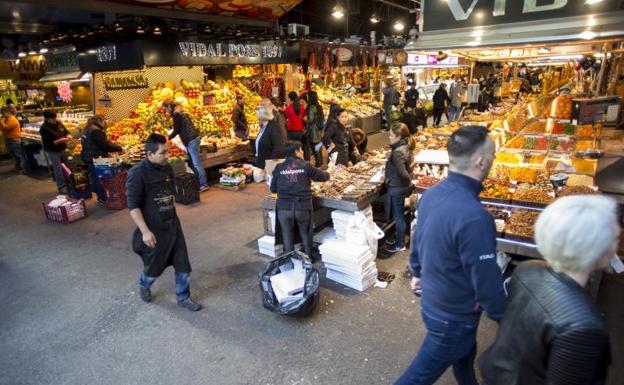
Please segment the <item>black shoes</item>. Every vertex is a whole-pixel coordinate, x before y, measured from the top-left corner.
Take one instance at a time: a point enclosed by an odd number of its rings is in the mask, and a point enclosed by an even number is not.
[[[182,301],[178,301],[178,305],[187,309],[191,311],[199,311],[202,307],[201,305],[195,302],[193,302],[191,298]]]
[[[140,297],[143,301],[148,303],[151,302],[152,299],[151,290],[142,286],[140,286]]]
[[[385,250],[390,253],[395,253],[397,252],[406,250],[406,246],[404,245],[386,245]]]

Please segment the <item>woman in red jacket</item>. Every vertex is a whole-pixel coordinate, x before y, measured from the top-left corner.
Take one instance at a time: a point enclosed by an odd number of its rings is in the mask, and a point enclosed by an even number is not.
[[[292,90],[288,95],[291,102],[284,110],[287,122],[287,132],[288,140],[301,142],[304,152],[304,160],[310,160],[310,149],[308,141],[305,134],[305,125],[304,121],[305,111],[305,105],[301,102],[297,93]]]

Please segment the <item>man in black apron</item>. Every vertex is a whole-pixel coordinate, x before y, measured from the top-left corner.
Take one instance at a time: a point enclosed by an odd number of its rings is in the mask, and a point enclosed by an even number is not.
[[[293,251],[296,238],[295,228],[298,228],[298,233],[304,246],[305,252],[314,263],[316,259],[312,254],[312,241],[313,229],[311,225],[312,213],[312,202],[311,181],[326,181],[330,179],[330,174],[313,166],[303,159],[302,143],[294,141],[288,141],[285,146],[286,160],[275,167],[272,175],[270,191],[278,194],[276,206],[276,244],[283,244],[285,253]]]
[[[151,134],[145,144],[146,158],[131,169],[128,174],[127,185],[127,197],[130,214],[137,227],[134,232],[132,242],[133,250],[143,259],[144,269],[140,277],[140,296],[143,301],[150,302],[152,298],[150,288],[153,283],[168,266],[174,266],[175,273],[176,298],[179,305],[193,311],[201,310],[201,305],[192,301],[190,297],[190,278],[191,268],[184,236],[180,223],[175,210],[174,197],[173,169],[167,164],[168,152],[166,138],[158,134]]]

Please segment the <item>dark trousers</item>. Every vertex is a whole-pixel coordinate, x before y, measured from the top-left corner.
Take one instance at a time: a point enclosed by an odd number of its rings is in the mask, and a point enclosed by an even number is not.
[[[305,136],[305,131],[288,131],[287,135],[289,141],[297,141],[301,143],[304,154],[304,160],[309,161],[311,152],[311,144],[306,134]]]
[[[405,213],[405,197],[399,196],[400,197],[391,196],[391,215],[395,222],[396,236],[395,246],[403,246],[405,243],[406,222]]]
[[[18,139],[19,140],[10,139],[6,139],[6,145],[9,152],[14,161],[15,169],[19,171],[26,169],[25,154],[22,145],[22,141]]]
[[[292,210],[287,209],[283,210],[278,210],[278,219],[282,233],[284,249],[284,254],[294,250],[294,241],[295,237],[294,230],[295,225],[297,226],[304,248],[305,253],[311,258],[312,257],[311,252],[312,251],[311,244],[310,229],[311,223],[310,210]]]
[[[422,308],[422,317],[427,330],[425,338],[416,357],[401,377],[396,381],[394,385],[432,385],[439,379],[449,366],[453,366],[453,372],[458,385],[478,385],[475,374],[474,365],[477,350],[476,341],[476,336],[478,321],[458,321],[446,319]]]
[[[93,162],[84,162],[87,164],[88,168],[89,175],[91,187],[91,191],[96,193],[98,201],[103,202],[106,200],[105,194],[100,180],[96,175],[96,169]]]
[[[434,125],[437,126],[439,125],[441,121],[442,115],[444,113],[444,109],[442,108],[434,108],[433,113],[434,120],[433,121]]]

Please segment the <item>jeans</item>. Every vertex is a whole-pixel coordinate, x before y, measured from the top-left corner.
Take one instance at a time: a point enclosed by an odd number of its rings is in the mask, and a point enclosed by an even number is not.
[[[22,170],[26,168],[25,154],[24,153],[21,140],[6,139],[6,144],[10,154],[14,161],[16,171]]]
[[[384,112],[386,123],[386,128],[389,129],[391,128],[392,124],[392,117],[391,112],[392,114],[392,107],[390,106],[385,106],[384,108]]]
[[[187,146],[187,150],[192,162],[193,167],[197,174],[199,181],[199,186],[207,186],[207,178],[206,173],[201,160],[200,153],[200,138],[195,138],[189,142]]]
[[[177,301],[184,301],[190,298],[190,281],[191,283],[190,273],[179,272],[175,272],[175,279],[176,297]],[[148,277],[143,272],[140,276],[139,283],[142,287],[149,289],[152,285],[156,279],[156,277]]]
[[[458,120],[461,111],[461,107],[456,107],[451,105],[450,107],[449,105],[449,116],[450,122],[452,122]]]
[[[100,180],[96,176],[96,169],[93,162],[86,162],[88,169],[91,187],[91,190],[96,193],[99,202],[103,202],[106,200],[103,188]]]
[[[312,259],[311,250],[310,224],[311,226],[310,210],[300,210],[280,209],[278,212],[278,219],[282,233],[284,249],[284,253],[288,253],[294,250],[294,226],[297,225],[303,244],[305,253]]]
[[[453,365],[453,372],[458,385],[478,385],[474,368],[474,362],[476,355],[476,333],[479,321],[462,321],[448,320],[422,308],[422,317],[427,330],[425,338],[416,357],[401,377],[396,381],[394,385],[433,385],[449,366]]]
[[[433,113],[433,122],[435,126],[437,126],[439,125],[441,121],[442,115],[444,113],[444,109],[436,108],[434,108]]]
[[[67,163],[67,155],[65,150],[58,152],[46,151],[46,154],[52,166],[53,173],[56,184],[58,190],[65,188],[66,184],[64,175],[61,163]]]
[[[396,236],[395,246],[404,246],[405,242],[405,234],[407,225],[405,215],[405,197],[401,196],[391,196],[391,208],[392,218],[395,220]]]

